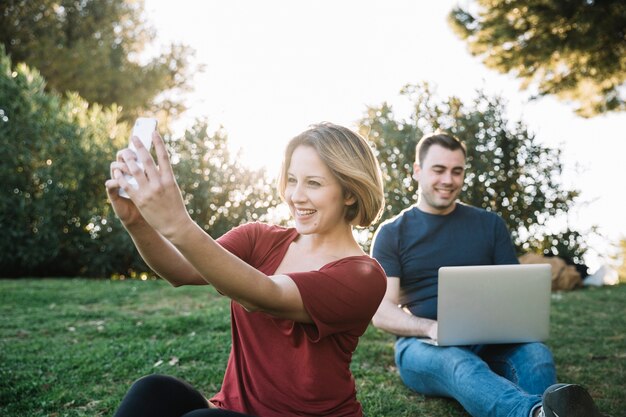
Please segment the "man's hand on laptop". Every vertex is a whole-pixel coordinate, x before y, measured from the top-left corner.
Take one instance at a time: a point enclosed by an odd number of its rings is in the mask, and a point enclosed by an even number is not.
[[[437,336],[438,322],[433,320],[429,320],[432,322],[428,325],[427,329],[427,333],[426,336],[431,339],[436,341],[437,340]]]
[[[416,316],[414,316],[408,308],[405,306],[400,308],[407,314],[413,317],[416,325],[414,329],[416,330],[416,334],[413,334],[414,337],[427,338],[437,341],[438,328],[438,324],[436,320],[429,319]]]

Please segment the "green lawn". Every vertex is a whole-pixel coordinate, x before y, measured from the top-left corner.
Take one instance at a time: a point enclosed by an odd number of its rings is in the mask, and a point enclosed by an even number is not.
[[[130,384],[138,377],[150,373],[166,373],[188,380],[208,396],[219,388],[229,349],[229,303],[210,287],[186,287],[175,289],[162,281],[98,281],[82,279],[0,280],[0,415],[4,417],[43,416],[110,416]],[[614,287],[594,288],[553,295],[552,333],[548,344],[554,351],[560,381],[575,381],[588,387],[602,409],[616,417],[626,415],[626,284]],[[370,327],[354,355],[353,370],[358,383],[359,397],[369,417],[392,416],[467,416],[455,401],[422,397],[407,390],[399,380],[393,360],[393,337]]]

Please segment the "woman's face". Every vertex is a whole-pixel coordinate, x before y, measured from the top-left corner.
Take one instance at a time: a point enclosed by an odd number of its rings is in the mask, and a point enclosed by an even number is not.
[[[309,146],[301,145],[294,150],[287,172],[286,187],[284,193],[285,199],[295,220],[297,231],[301,234],[321,234],[328,233],[339,227],[345,227],[348,222],[344,218],[346,206],[353,203],[353,198],[345,198],[340,185],[338,181],[320,157],[315,149]]]

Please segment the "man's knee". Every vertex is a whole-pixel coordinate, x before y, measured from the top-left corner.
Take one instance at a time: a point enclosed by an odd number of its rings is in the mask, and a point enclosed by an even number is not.
[[[450,397],[456,385],[471,376],[488,368],[484,361],[468,349],[461,347],[437,347],[416,341],[409,344],[403,344],[397,356],[397,365],[400,376],[405,385],[417,392],[426,395],[432,395]]]
[[[436,375],[446,378],[453,378],[458,374],[466,374],[476,372],[487,367],[486,363],[475,354],[468,349],[461,347],[437,347],[416,341],[412,343],[404,345],[400,350],[396,352],[396,363],[401,372],[412,372]]]
[[[544,344],[540,342],[536,342],[532,343],[527,343],[520,346],[521,354],[527,362],[539,364],[550,364],[554,363],[553,355],[550,349]]]

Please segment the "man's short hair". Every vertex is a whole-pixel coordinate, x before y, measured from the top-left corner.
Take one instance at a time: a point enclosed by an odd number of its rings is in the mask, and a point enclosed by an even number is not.
[[[461,149],[465,158],[467,156],[466,145],[459,139],[453,135],[443,131],[438,130],[429,135],[426,135],[420,139],[416,146],[416,160],[419,164],[421,166],[431,146],[438,145],[449,150],[453,151]]]

